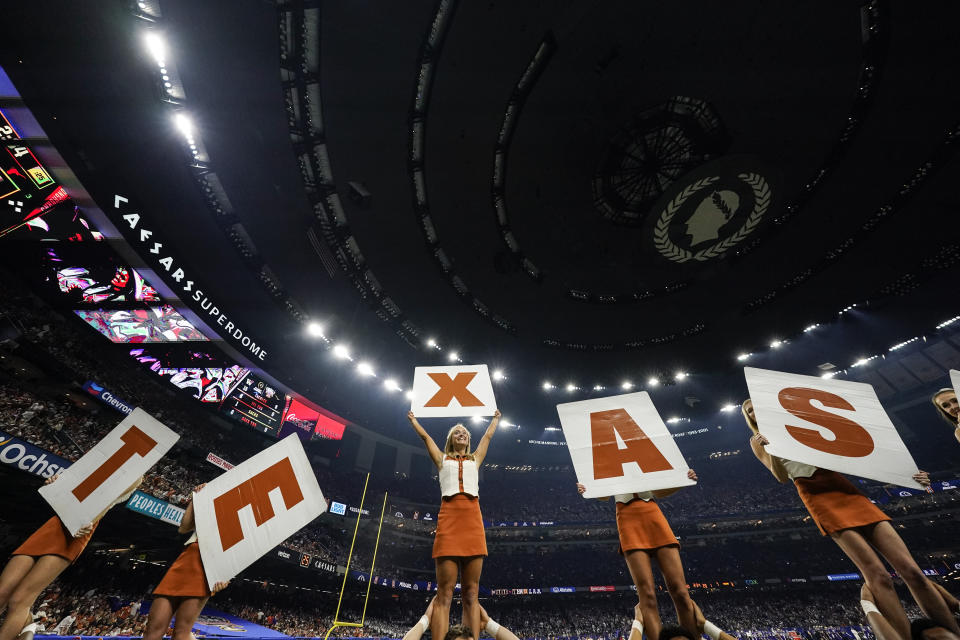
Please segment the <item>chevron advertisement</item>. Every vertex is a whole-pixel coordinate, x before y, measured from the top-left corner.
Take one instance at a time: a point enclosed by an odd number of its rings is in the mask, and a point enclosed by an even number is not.
[[[0,431],[0,463],[15,467],[21,470],[43,478],[49,478],[60,471],[69,467],[71,463],[30,443]]]
[[[89,394],[95,397],[103,403],[117,411],[127,415],[133,411],[134,407],[116,396],[102,386],[92,381],[88,381],[83,384],[83,389]]]

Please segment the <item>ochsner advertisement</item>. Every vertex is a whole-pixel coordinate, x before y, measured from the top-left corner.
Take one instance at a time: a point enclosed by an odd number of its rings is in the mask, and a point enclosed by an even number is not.
[[[135,407],[117,397],[102,386],[92,381],[88,381],[84,383],[83,388],[89,394],[97,398],[103,403],[120,412],[126,415],[130,414]]]
[[[23,471],[48,479],[61,470],[65,469],[72,464],[68,461],[20,439],[0,431],[0,463],[16,467]]]

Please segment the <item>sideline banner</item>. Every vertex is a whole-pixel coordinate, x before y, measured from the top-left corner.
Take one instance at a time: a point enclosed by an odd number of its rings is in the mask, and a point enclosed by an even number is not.
[[[205,607],[192,629],[198,635],[210,637],[224,637],[271,638],[290,638],[286,634],[218,610]]]
[[[413,380],[411,409],[416,417],[493,416],[497,409],[494,393],[487,365],[473,365],[416,367]]]
[[[771,455],[861,477],[918,489],[922,486],[912,479],[918,468],[876,395],[873,387],[868,384],[744,367],[744,373],[760,431],[770,441],[766,448]]]
[[[327,505],[299,438],[292,434],[206,484],[201,491],[193,494],[196,529],[208,585],[212,588],[215,583],[229,580],[325,511]]]
[[[38,492],[53,508],[71,534],[93,521],[145,473],[156,464],[178,439],[178,435],[139,407],[63,473],[57,482],[41,487]]]
[[[72,463],[29,442],[0,431],[0,463],[14,467],[42,478],[50,478],[58,472],[71,466]]]
[[[561,404],[556,406],[578,481],[586,487],[584,498],[604,497],[622,493],[630,493],[687,486],[697,484],[687,477],[688,466],[668,429],[660,417],[647,392],[637,392],[628,394]]]
[[[163,500],[154,497],[137,489],[124,506],[133,511],[174,525],[179,526],[185,513],[185,509],[171,504]]]
[[[104,387],[92,381],[88,381],[83,384],[82,388],[89,394],[108,406],[128,416],[133,411],[135,407],[116,396]]]
[[[209,451],[206,457],[206,461],[224,470],[228,471],[234,468],[235,465],[228,462],[222,458]]]

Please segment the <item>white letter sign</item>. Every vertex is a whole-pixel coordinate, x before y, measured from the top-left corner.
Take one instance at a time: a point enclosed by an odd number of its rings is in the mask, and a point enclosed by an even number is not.
[[[687,477],[688,466],[646,391],[556,405],[578,481],[586,487],[585,498],[672,488],[697,484]]]
[[[39,489],[39,493],[53,508],[71,534],[94,520],[107,509],[142,475],[155,465],[179,438],[179,435],[138,407],[81,458],[61,474],[57,481]]]
[[[787,459],[865,478],[916,488],[921,486],[911,478],[918,470],[916,464],[879,401],[873,388],[868,384],[772,371],[746,367],[744,371],[759,429],[770,443],[766,448],[770,454]]]
[[[411,409],[416,417],[492,416],[497,409],[496,403],[487,365],[468,365],[425,367],[416,367],[413,381]]]
[[[297,434],[292,434],[209,482],[200,492],[192,495],[199,546],[208,584],[212,588],[215,583],[232,579],[244,569],[325,511],[327,505]]]

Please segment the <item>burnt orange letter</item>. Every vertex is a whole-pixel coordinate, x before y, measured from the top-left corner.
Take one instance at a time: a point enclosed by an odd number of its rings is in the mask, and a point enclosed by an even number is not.
[[[817,400],[826,407],[848,410],[856,410],[847,400],[835,394],[820,390],[808,388],[785,388],[779,392],[778,399],[783,408],[795,416],[830,430],[835,436],[835,441],[827,440],[815,429],[786,425],[786,431],[799,442],[814,449],[828,453],[849,457],[863,457],[868,455],[876,448],[868,431],[856,423],[846,418],[822,410],[811,405],[811,400]]]
[[[458,374],[452,379],[446,373],[430,373],[426,374],[440,387],[436,394],[423,406],[428,407],[447,407],[455,397],[462,407],[483,406],[482,402],[466,388],[477,374],[476,372],[463,372]]]
[[[136,454],[142,457],[151,451],[158,443],[136,426],[132,426],[120,437],[124,444],[109,458],[72,490],[73,494],[81,503],[126,462]]]
[[[252,506],[255,522],[259,526],[273,518],[275,514],[268,495],[271,490],[279,487],[286,508],[290,509],[304,499],[289,458],[285,458],[234,488],[214,499],[213,503],[222,544],[223,552],[241,541],[244,537],[238,514],[239,510],[248,505]]]
[[[669,470],[673,468],[656,446],[634,421],[624,409],[613,409],[590,414],[595,480],[623,476],[623,463],[636,462],[644,473]],[[618,433],[626,445],[626,449],[619,449],[614,432]]]

